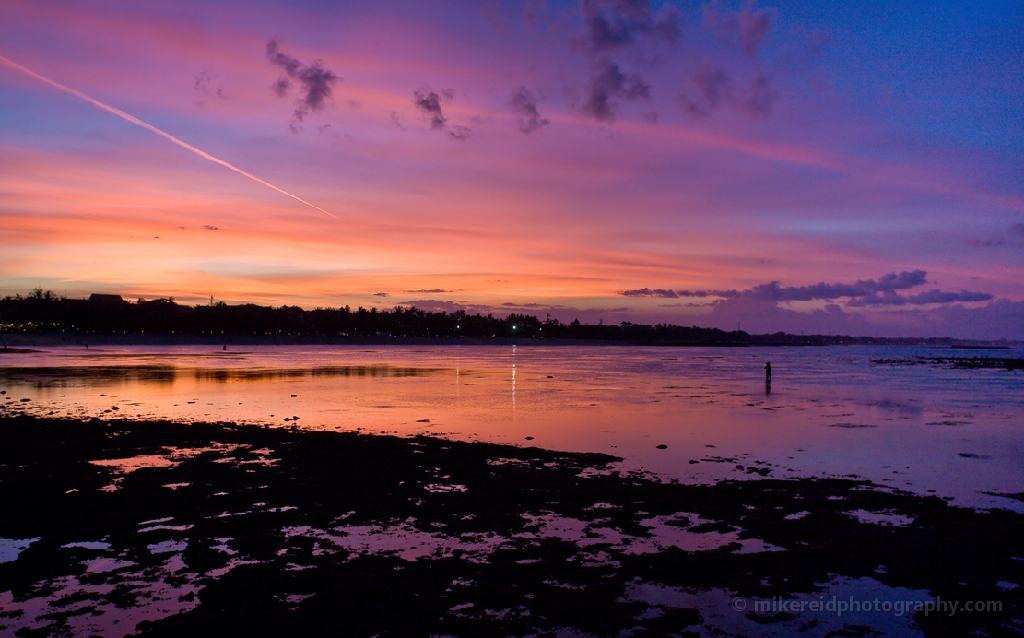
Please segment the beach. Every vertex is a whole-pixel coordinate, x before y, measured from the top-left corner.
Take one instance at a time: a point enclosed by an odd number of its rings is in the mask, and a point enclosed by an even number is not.
[[[704,486],[665,482],[650,474],[611,471],[612,456],[562,453],[528,447],[450,441],[435,437],[402,437],[216,424],[107,420],[79,421],[16,417],[0,419],[0,492],[8,514],[0,527],[5,546],[0,572],[4,630],[41,629],[50,634],[177,635],[201,633],[395,635],[705,635],[714,629],[748,635],[867,635],[865,627],[892,635],[999,635],[1019,625],[1024,557],[1024,516],[1003,510],[978,511],[853,479],[731,480]],[[1001,610],[969,613],[926,607],[939,601],[989,601]],[[827,611],[829,603],[872,601],[867,611]],[[804,602],[803,611],[778,611],[779,600]]]
[[[0,369],[0,499],[7,513],[0,523],[0,631],[21,635],[343,634],[348,635],[578,635],[909,636],[1011,635],[1020,630],[1024,557],[1024,486],[1020,463],[1019,371],[1001,365],[1015,351],[986,353],[990,364],[963,366],[964,353],[912,348],[728,349],[530,346],[254,346],[222,350],[208,345],[63,347],[40,344],[7,353]],[[774,387],[757,378],[765,352],[773,360]]]

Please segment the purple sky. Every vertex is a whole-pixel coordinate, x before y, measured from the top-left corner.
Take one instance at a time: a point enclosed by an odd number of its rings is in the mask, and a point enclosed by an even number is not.
[[[104,291],[134,297],[331,306],[418,307],[549,314],[563,320],[663,322],[774,331],[1024,339],[1024,4],[1008,2],[791,2],[783,3],[595,1],[353,2],[38,2],[7,0],[0,7],[0,57],[0,109],[0,294],[22,293],[39,285],[73,297]]]

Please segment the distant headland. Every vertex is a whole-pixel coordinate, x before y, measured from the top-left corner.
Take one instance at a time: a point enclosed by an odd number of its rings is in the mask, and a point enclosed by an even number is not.
[[[96,342],[180,343],[230,340],[234,342],[339,343],[389,342],[393,341],[481,343],[567,343],[687,346],[808,346],[868,344],[995,348],[1009,347],[1017,342],[968,340],[943,337],[919,338],[889,338],[837,335],[751,334],[745,331],[664,324],[583,324],[576,320],[566,324],[550,317],[543,321],[531,315],[513,313],[504,317],[458,312],[428,312],[412,307],[397,306],[391,310],[341,307],[306,310],[297,306],[228,305],[222,302],[190,306],[177,303],[171,298],[129,302],[119,295],[93,294],[87,299],[71,299],[38,288],[28,295],[0,298],[0,333],[16,344],[32,337],[43,342]]]

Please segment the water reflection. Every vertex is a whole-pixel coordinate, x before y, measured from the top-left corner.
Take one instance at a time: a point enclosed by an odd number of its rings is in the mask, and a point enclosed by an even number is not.
[[[514,410],[516,406],[516,366],[515,361],[516,351],[516,347],[514,344],[512,347],[512,359],[511,392],[511,399],[512,409]]]
[[[397,378],[427,376],[441,374],[448,371],[444,368],[397,367],[385,365],[359,365],[357,366],[326,366],[307,369],[298,368],[294,369],[212,369],[194,368],[192,372],[194,379],[220,382],[235,381],[255,382],[308,377],[356,377]]]
[[[400,367],[385,365],[325,366],[307,368],[191,368],[168,365],[138,365],[130,366],[108,365],[89,366],[33,367],[0,367],[0,382],[31,384],[40,387],[48,385],[65,385],[70,381],[93,385],[104,385],[129,381],[152,383],[172,383],[177,380],[191,378],[198,381],[222,383],[233,382],[254,382],[304,378],[329,377],[358,377],[397,378],[435,375],[447,372],[445,368]]]
[[[924,349],[872,347],[728,349],[692,348],[447,346],[430,348],[262,347],[225,353],[202,347],[139,347],[96,349],[57,348],[3,355],[0,371],[0,414],[23,413],[55,416],[210,421],[407,434],[427,433],[458,439],[523,442],[551,449],[618,454],[629,464],[690,481],[707,481],[742,474],[753,460],[767,462],[771,476],[857,475],[902,489],[953,496],[974,503],[1016,507],[983,492],[1024,492],[1024,456],[1019,453],[1024,436],[1024,372],[1018,370],[889,365],[877,361],[930,356]],[[781,375],[774,389],[764,373],[768,359]],[[999,353],[1002,357],[1023,355],[1017,350]]]

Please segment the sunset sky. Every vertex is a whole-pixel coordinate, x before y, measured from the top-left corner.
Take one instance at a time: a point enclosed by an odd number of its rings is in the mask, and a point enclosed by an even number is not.
[[[37,286],[76,298],[102,291],[143,298],[321,306],[407,307],[505,313],[513,311],[587,322],[666,322],[765,331],[1024,338],[1024,2],[646,2],[642,0],[379,2],[0,1],[0,295],[23,294]],[[308,203],[291,198],[83,98],[117,109]],[[64,91],[29,71],[82,94]]]

